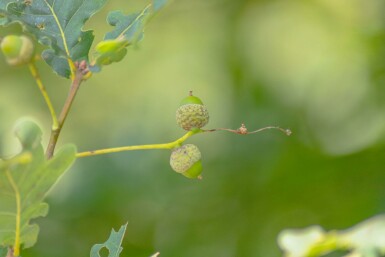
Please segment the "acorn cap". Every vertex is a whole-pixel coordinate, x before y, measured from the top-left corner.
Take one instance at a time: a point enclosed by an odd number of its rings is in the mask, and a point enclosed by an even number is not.
[[[179,106],[181,106],[187,104],[198,104],[203,105],[203,103],[200,98],[196,97],[191,94],[192,95],[190,95],[186,97],[181,101]]]
[[[182,100],[179,107],[176,112],[176,120],[178,125],[182,128],[188,131],[192,130],[194,128],[202,128],[208,123],[209,119],[209,114],[207,108],[203,103],[199,97],[193,96],[190,90],[190,94]]]
[[[176,120],[178,125],[182,128],[188,131],[189,131],[193,128],[201,128],[205,126],[209,121],[209,114],[207,109],[206,106],[198,104],[186,104],[181,106],[177,109],[176,116]]]
[[[170,164],[173,170],[189,178],[199,178],[202,171],[201,154],[197,146],[190,144],[186,144],[173,150],[170,157]]]

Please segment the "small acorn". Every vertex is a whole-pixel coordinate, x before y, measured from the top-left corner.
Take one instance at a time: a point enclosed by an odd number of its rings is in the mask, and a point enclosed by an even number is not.
[[[170,164],[173,170],[180,173],[188,178],[196,178],[201,179],[202,166],[201,161],[201,153],[198,148],[198,147],[192,144],[186,144],[173,150],[170,159]]]
[[[208,111],[206,107],[203,103],[200,98],[192,95],[192,91],[191,90],[189,96],[185,98],[181,101],[180,105],[176,112],[176,120],[178,125],[185,130],[189,131],[194,128],[202,128],[208,123],[209,119],[209,115]]]
[[[34,45],[31,39],[23,35],[19,36],[15,35],[8,35],[1,40],[0,45],[1,50],[6,58],[7,63],[12,66],[19,66],[24,64],[28,64],[32,59],[34,54]]]

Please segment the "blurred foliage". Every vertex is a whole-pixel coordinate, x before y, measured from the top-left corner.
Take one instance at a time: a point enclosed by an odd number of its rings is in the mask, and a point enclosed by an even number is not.
[[[19,256],[21,243],[25,249],[26,248],[33,246],[37,239],[39,231],[39,226],[30,222],[31,220],[39,217],[46,216],[48,212],[48,204],[44,202],[44,198],[52,187],[56,184],[65,171],[69,169],[76,159],[75,154],[77,149],[72,145],[65,145],[50,161],[45,159],[43,147],[41,144],[41,130],[35,122],[30,120],[22,120],[16,125],[15,133],[23,149],[19,154],[11,159],[0,160],[0,199],[1,203],[0,212],[0,247],[13,246],[14,255]]]
[[[148,256],[157,251],[168,257],[220,256],[224,257],[281,256],[276,239],[279,231],[289,227],[303,227],[318,223],[327,230],[345,228],[385,211],[384,133],[385,59],[385,2],[381,0],[275,0],[271,1],[231,0],[193,1],[182,0],[173,2],[153,18],[145,33],[146,39],[135,48],[128,51],[127,56],[120,64],[109,66],[82,85],[58,144],[75,143],[79,151],[125,145],[168,142],[181,136],[184,132],[175,125],[175,112],[180,100],[191,90],[204,101],[210,111],[210,128],[223,127],[238,128],[243,121],[250,130],[267,125],[278,125],[293,130],[291,138],[272,130],[248,137],[223,132],[199,135],[189,140],[201,149],[204,172],[202,181],[192,181],[175,174],[168,165],[170,152],[158,150],[112,154],[78,160],[47,199],[51,207],[48,217],[38,220],[41,230],[36,246],[23,252],[23,256],[86,256],[94,243],[103,241],[111,227],[117,227],[128,221],[122,256]],[[29,115],[41,120],[45,130],[43,142],[47,142],[50,120],[45,104],[27,68],[10,69],[0,58],[0,141],[7,145],[0,153],[4,158],[19,151],[11,133],[12,124],[21,116]],[[121,9],[126,13],[145,7],[144,1],[111,1],[86,26],[95,29],[97,43],[109,29],[104,20],[110,10]],[[39,63],[43,79],[57,109],[61,108],[69,86],[67,81],[54,75],[44,63]],[[18,26],[0,29],[0,36],[21,31]]]
[[[325,232],[320,226],[313,226],[303,229],[288,229],[283,231],[279,234],[278,241],[279,245],[284,251],[284,256],[289,257],[322,256],[336,250],[348,252],[348,253],[342,257],[374,257],[383,256],[385,252],[385,215],[379,215],[358,224],[351,228],[341,231],[331,230],[333,231]]]

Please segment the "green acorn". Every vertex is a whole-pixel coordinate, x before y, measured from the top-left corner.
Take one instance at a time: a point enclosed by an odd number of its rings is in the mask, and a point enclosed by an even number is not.
[[[192,95],[192,93],[190,90],[190,95],[182,100],[179,107],[176,112],[176,120],[178,125],[182,128],[188,131],[194,128],[202,128],[208,123],[209,119],[209,114],[207,108],[199,98]]]
[[[24,35],[20,36],[14,35],[8,35],[2,39],[0,43],[0,47],[3,53],[6,58],[7,63],[12,66],[17,66],[27,64],[32,60],[34,53],[34,46],[32,40]]]
[[[170,164],[173,170],[180,173],[188,178],[196,178],[201,179],[202,166],[201,161],[201,154],[197,146],[190,144],[186,144],[173,150],[170,159]]]

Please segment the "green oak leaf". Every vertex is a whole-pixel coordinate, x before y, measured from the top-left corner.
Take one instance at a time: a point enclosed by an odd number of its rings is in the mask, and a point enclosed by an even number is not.
[[[6,8],[7,4],[11,2],[13,0],[0,0],[0,26],[4,26],[5,25],[9,22],[8,17],[7,19],[8,14],[6,10]]]
[[[22,120],[17,126],[15,130],[17,136],[22,146],[22,152],[10,159],[0,161],[0,247],[12,246],[16,257],[18,255],[21,244],[26,248],[33,246],[36,242],[39,230],[38,225],[29,223],[31,220],[38,217],[46,216],[48,209],[48,204],[43,201],[49,191],[74,162],[76,158],[76,148],[72,145],[63,146],[52,159],[46,161],[41,140],[42,133],[40,127],[34,122],[30,120]]]
[[[102,66],[121,61],[127,53],[126,47],[130,45],[134,45],[142,39],[144,34],[144,28],[149,18],[162,8],[165,4],[167,0],[153,0],[153,2],[148,5],[140,12],[126,15],[119,11],[113,11],[108,14],[107,20],[108,24],[116,28],[106,34],[103,40],[95,46],[94,61],[92,62],[91,71],[96,72],[100,71]]]
[[[127,222],[125,225],[121,226],[121,227],[117,233],[113,228],[112,230],[109,237],[107,241],[102,244],[96,244],[91,248],[90,257],[101,257],[99,251],[103,248],[107,248],[109,252],[109,253],[108,257],[118,257],[123,249],[121,246],[126,229],[127,225]]]
[[[82,29],[86,21],[94,14],[101,9],[107,0],[67,0],[63,1],[55,0],[20,0],[14,1],[4,0],[0,0],[0,8],[10,22],[18,22],[22,24],[25,30],[36,36],[39,42],[50,47],[50,49],[45,50],[42,54],[43,59],[51,66],[56,73],[64,77],[69,78],[73,75],[74,66],[72,61],[88,60],[88,53],[94,38],[93,31],[83,31]]]

